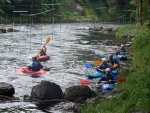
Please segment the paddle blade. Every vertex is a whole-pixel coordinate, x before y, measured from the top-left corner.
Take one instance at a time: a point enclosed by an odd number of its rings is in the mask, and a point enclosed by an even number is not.
[[[20,69],[16,69],[15,72],[22,72],[22,70]]]
[[[50,35],[46,40],[46,41],[45,45],[50,42]]]
[[[83,86],[87,86],[91,84],[91,82],[87,80],[84,80],[79,83]]]
[[[115,52],[115,50],[111,49],[109,49],[108,52]]]
[[[103,63],[97,60],[93,62],[95,63],[93,64],[97,65],[101,65]]]
[[[92,68],[92,65],[88,64],[85,64],[85,66],[87,69]]]
[[[120,78],[122,79],[118,79],[117,82],[122,83],[126,81],[126,78]]]

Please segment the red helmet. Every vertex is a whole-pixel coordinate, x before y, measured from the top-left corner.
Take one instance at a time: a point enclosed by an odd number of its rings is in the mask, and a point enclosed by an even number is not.
[[[41,51],[43,51],[43,48],[40,48]]]

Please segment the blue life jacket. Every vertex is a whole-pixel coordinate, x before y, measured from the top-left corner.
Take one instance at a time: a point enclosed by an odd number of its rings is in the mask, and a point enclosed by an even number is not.
[[[39,70],[43,68],[43,64],[42,66],[41,64],[38,60],[34,60],[31,66],[28,66],[28,69],[34,71],[41,71]]]
[[[102,69],[111,68],[109,64],[101,64],[98,68],[98,69]]]
[[[112,65],[117,64],[119,68],[120,66],[120,64],[118,59],[111,58],[113,59],[109,60]]]

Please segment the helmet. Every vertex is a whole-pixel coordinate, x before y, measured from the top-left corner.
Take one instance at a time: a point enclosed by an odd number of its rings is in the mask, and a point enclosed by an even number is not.
[[[107,59],[106,58],[102,58],[102,61],[107,61]]]
[[[43,49],[44,48],[40,48],[41,52]]]
[[[110,52],[109,57],[113,57],[113,53],[112,55]]]
[[[122,45],[121,43],[121,47],[124,47],[123,43]]]
[[[105,71],[111,71],[111,69],[110,68],[106,68]]]
[[[37,57],[32,57],[33,60],[37,60]]]

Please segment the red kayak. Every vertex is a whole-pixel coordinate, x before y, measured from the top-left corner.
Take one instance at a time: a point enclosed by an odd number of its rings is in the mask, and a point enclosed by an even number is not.
[[[38,61],[46,61],[50,59],[50,55],[43,55],[45,56],[40,56],[38,59]]]
[[[21,72],[27,74],[33,74],[37,75],[42,74],[51,74],[51,73],[43,70],[37,71],[33,71],[26,69],[28,68],[23,68],[21,69],[17,69],[16,72]]]

